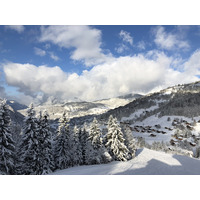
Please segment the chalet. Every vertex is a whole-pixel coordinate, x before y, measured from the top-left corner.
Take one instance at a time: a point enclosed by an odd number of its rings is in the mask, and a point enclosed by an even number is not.
[[[156,134],[153,134],[153,133],[148,136],[152,137],[156,137]]]
[[[196,146],[196,143],[190,142],[190,145],[194,147]]]
[[[189,125],[187,125],[186,128],[190,130],[194,130],[192,129],[194,128]]]
[[[178,137],[178,140],[183,140],[183,137]]]

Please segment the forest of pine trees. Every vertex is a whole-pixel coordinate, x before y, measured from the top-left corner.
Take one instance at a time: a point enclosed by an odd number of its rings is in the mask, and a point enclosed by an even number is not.
[[[118,124],[117,119],[110,116],[108,122],[107,131],[106,135],[102,133],[100,126],[96,118],[94,118],[92,123],[88,125],[84,123],[83,127],[70,126],[70,122],[65,111],[59,120],[57,130],[54,134],[50,127],[49,116],[47,111],[41,112],[36,116],[33,104],[28,107],[22,130],[20,134],[20,141],[14,141],[11,125],[10,112],[5,100],[0,101],[0,102],[0,174],[4,174],[37,175],[48,174],[58,169],[63,169],[79,165],[89,165],[107,163],[114,160],[121,161],[125,161],[134,158],[136,149],[135,144],[129,133],[124,133]]]

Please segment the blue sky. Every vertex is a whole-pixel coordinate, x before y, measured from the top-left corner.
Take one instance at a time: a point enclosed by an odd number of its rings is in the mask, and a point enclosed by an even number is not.
[[[25,103],[46,101],[54,97],[64,100],[73,100],[75,97],[87,101],[118,96],[129,93],[140,93],[145,94],[153,91],[157,91],[166,87],[181,83],[186,83],[199,80],[200,71],[200,30],[199,26],[157,26],[131,25],[127,26],[123,25],[111,26],[109,25],[87,26],[18,26],[0,26],[0,67],[1,65],[0,87],[1,97],[11,98],[16,99]]]

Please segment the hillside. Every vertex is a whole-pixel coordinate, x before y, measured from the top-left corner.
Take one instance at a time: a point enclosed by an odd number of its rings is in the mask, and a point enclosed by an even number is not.
[[[164,153],[151,150],[145,148],[137,150],[136,158],[126,162],[119,162],[115,161],[108,164],[98,165],[81,166],[69,168],[64,170],[58,170],[50,175],[200,175],[200,160],[192,158],[185,156],[169,154]]]
[[[131,117],[132,120],[142,120],[148,117],[156,114],[160,117],[168,115],[183,116],[192,118],[193,117],[199,116],[200,112],[200,82],[196,82],[188,84],[179,85],[167,88],[158,92],[148,94],[142,97],[135,100],[124,106],[111,110],[103,115],[101,117],[106,117],[111,114],[116,117],[120,120],[123,117]]]

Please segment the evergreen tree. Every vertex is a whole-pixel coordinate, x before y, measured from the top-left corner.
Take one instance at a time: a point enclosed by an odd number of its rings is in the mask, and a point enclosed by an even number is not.
[[[71,153],[70,134],[69,125],[69,121],[66,116],[66,115],[65,111],[62,116],[59,120],[58,134],[57,135],[55,146],[55,164],[57,169],[64,169],[70,166],[72,166]]]
[[[128,155],[128,159],[131,159],[135,157],[136,147],[136,143],[132,133],[130,129],[127,128],[124,133],[125,143],[125,144],[127,147],[129,151]]]
[[[108,129],[112,126],[113,122],[114,119],[112,115],[110,115],[108,120],[108,124],[107,122],[108,126],[107,127]]]
[[[87,144],[89,148],[87,148],[87,156],[89,159],[88,164],[95,164],[106,163],[110,161],[111,159],[111,158],[106,150],[106,149],[103,144],[102,137],[102,133],[99,127],[98,121],[95,117],[92,123],[91,123],[88,140],[87,143],[89,144]]]
[[[96,154],[93,146],[92,143],[91,139],[88,137],[86,141],[85,157],[85,164],[89,165],[96,164],[99,162],[100,164],[98,156],[97,159],[95,156]]]
[[[109,117],[108,130],[108,132],[106,136],[106,146],[108,150],[108,151],[113,158],[114,160],[123,161],[127,161],[129,151],[124,143],[125,141],[124,136],[118,123],[116,118]]]
[[[40,148],[40,143],[38,140],[38,136],[39,132],[37,120],[35,117],[35,112],[32,102],[27,110],[27,115],[24,120],[24,126],[22,132],[22,140],[20,145],[18,157],[19,157],[19,165],[20,169],[18,169],[18,173],[25,174],[36,174],[38,173],[38,169],[42,161],[41,158],[40,153],[41,155]]]
[[[79,129],[79,139],[81,148],[82,156],[82,160],[81,164],[84,165],[86,164],[86,155],[87,141],[88,135],[87,130],[87,126],[85,122],[82,129]]]
[[[13,141],[10,129],[10,125],[11,121],[9,113],[8,105],[6,104],[6,100],[2,100],[0,103],[0,173],[3,174],[14,174],[14,153],[15,149],[14,145],[14,141]]]
[[[89,138],[92,142],[92,144],[94,148],[94,149],[98,149],[102,147],[103,142],[102,141],[102,133],[99,127],[99,126],[98,122],[96,118],[95,117],[92,123],[91,122]]]
[[[73,143],[72,147],[73,157],[73,165],[80,165],[82,162],[82,151],[80,142],[79,137],[79,130],[75,124],[73,132]]]
[[[53,149],[52,146],[52,138],[50,130],[49,119],[48,121],[49,116],[46,110],[45,110],[42,115],[40,111],[40,113],[38,121],[38,127],[39,131],[38,138],[39,146],[38,144],[40,154],[37,156],[41,156],[41,158],[39,159],[41,162],[39,166],[38,164],[38,173],[36,174],[46,174],[51,173],[54,169]]]

